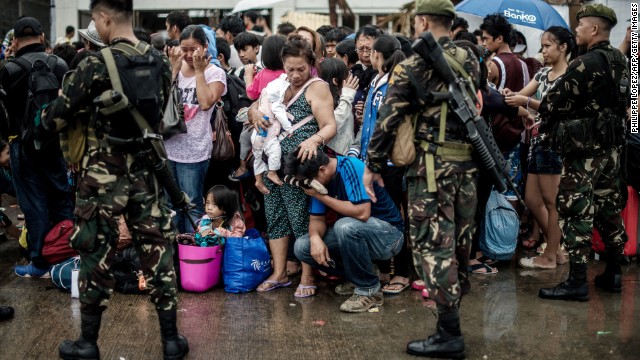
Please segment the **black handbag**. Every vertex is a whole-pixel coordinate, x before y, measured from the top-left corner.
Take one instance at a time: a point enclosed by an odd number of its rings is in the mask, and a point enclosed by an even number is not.
[[[163,114],[163,118],[160,127],[160,132],[165,140],[176,134],[182,134],[187,133],[187,128],[184,117],[184,107],[181,101],[180,93],[176,82],[174,81],[171,88],[169,98]]]

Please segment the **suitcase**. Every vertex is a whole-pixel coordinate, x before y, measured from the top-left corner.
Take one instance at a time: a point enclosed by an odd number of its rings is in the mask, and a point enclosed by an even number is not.
[[[639,244],[640,240],[638,236],[640,224],[638,216],[639,197],[638,194],[632,186],[627,186],[628,198],[627,203],[621,214],[628,239],[624,247],[624,255],[630,257],[639,256]],[[606,250],[604,244],[597,230],[593,228],[592,246],[593,250],[598,253],[602,253]]]

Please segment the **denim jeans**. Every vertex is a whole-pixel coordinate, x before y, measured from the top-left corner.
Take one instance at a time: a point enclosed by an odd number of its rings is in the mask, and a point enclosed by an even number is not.
[[[67,165],[62,156],[61,149],[52,147],[42,151],[25,151],[19,142],[13,142],[10,146],[10,156],[12,176],[18,202],[25,217],[25,223],[28,229],[27,243],[30,257],[36,266],[43,267],[48,266],[42,258],[42,250],[45,236],[53,226],[64,220],[73,219],[73,211],[72,194],[67,175]]]
[[[175,225],[179,233],[189,233],[194,231],[187,217],[188,215],[196,222],[204,213],[204,203],[203,199],[204,191],[204,181],[209,165],[209,160],[196,163],[182,163],[169,161],[169,165],[176,179],[181,190],[186,193],[194,207],[189,210],[187,215],[184,210],[173,207],[171,208],[177,213],[173,220]]]
[[[297,239],[295,246],[295,253],[299,260],[328,273],[344,276],[356,286],[355,293],[361,295],[369,296],[380,291],[380,284],[378,276],[373,270],[372,260],[388,260],[399,252],[403,245],[404,240],[403,233],[394,226],[384,221],[372,217],[366,222],[346,217],[338,220],[333,227],[327,229],[323,240],[329,251],[331,258],[337,264],[335,269],[319,265],[312,257],[310,251],[310,239],[308,234]]]

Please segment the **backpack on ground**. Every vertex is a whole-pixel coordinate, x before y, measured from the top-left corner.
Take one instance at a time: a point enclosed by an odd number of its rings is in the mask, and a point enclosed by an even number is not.
[[[59,60],[57,56],[44,53],[29,53],[17,58],[10,60],[9,63],[17,65],[20,69],[16,71],[15,67],[6,67],[13,79],[18,79],[11,85],[14,87],[25,78],[23,76],[17,77],[13,74],[18,71],[27,76],[28,86],[27,100],[25,106],[24,115],[19,124],[21,131],[20,137],[23,142],[28,143],[33,142],[35,149],[39,150],[50,144],[57,143],[57,134],[49,133],[44,132],[41,119],[41,112],[49,103],[58,97],[58,92],[61,87],[59,82],[56,76],[53,72]]]
[[[61,262],[71,257],[78,255],[78,252],[70,246],[70,238],[74,230],[74,224],[72,220],[63,220],[52,228],[47,234],[44,239],[44,244],[42,250],[42,256],[44,260],[53,265]]]
[[[117,253],[115,260],[110,269],[115,281],[115,285],[114,290],[126,294],[144,294],[146,287],[145,279],[141,271],[141,265],[136,251],[134,247],[129,247]],[[53,266],[50,271],[51,278],[56,287],[64,291],[71,292],[72,284],[72,271],[80,269],[81,261],[80,256],[74,256],[63,261]]]
[[[80,256],[75,256],[66,260],[51,267],[50,273],[51,279],[56,287],[57,287],[61,290],[68,292],[71,292],[72,286],[72,271],[80,269]]]
[[[508,260],[512,258],[515,252],[520,225],[518,214],[503,194],[493,190],[491,193],[486,206],[484,222],[481,225],[481,231],[479,239],[479,245],[480,249],[485,256],[495,260]]]
[[[126,294],[144,294],[146,287],[145,279],[141,270],[142,267],[135,247],[131,246],[121,251],[116,254],[116,258],[111,267],[111,271],[115,279],[115,285],[114,290]]]

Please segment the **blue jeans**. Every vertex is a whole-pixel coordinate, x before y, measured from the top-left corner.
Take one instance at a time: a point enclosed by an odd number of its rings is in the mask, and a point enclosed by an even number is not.
[[[209,160],[196,163],[180,163],[172,161],[168,162],[181,190],[186,193],[194,207],[189,210],[187,215],[183,209],[179,209],[174,206],[172,209],[177,213],[173,221],[179,233],[189,233],[195,231],[187,217],[190,216],[193,221],[197,221],[204,213],[204,203],[203,199],[204,193],[204,181],[209,165]]]
[[[25,216],[25,223],[28,229],[27,243],[30,257],[36,266],[41,267],[48,266],[42,258],[43,239],[53,226],[64,220],[73,219],[72,191],[69,185],[67,174],[67,165],[62,156],[60,148],[53,148],[40,151],[25,151],[19,142],[13,142],[10,146],[10,156],[12,177],[19,205]]]
[[[337,264],[335,269],[319,265],[310,254],[310,239],[308,234],[298,238],[295,244],[295,253],[299,260],[328,273],[344,276],[356,286],[354,293],[361,295],[369,296],[380,291],[380,284],[378,276],[373,270],[372,260],[388,260],[399,252],[403,246],[404,238],[403,233],[394,226],[371,216],[366,223],[352,218],[345,217],[338,220],[333,227],[327,229],[323,240],[329,251],[331,258]]]

